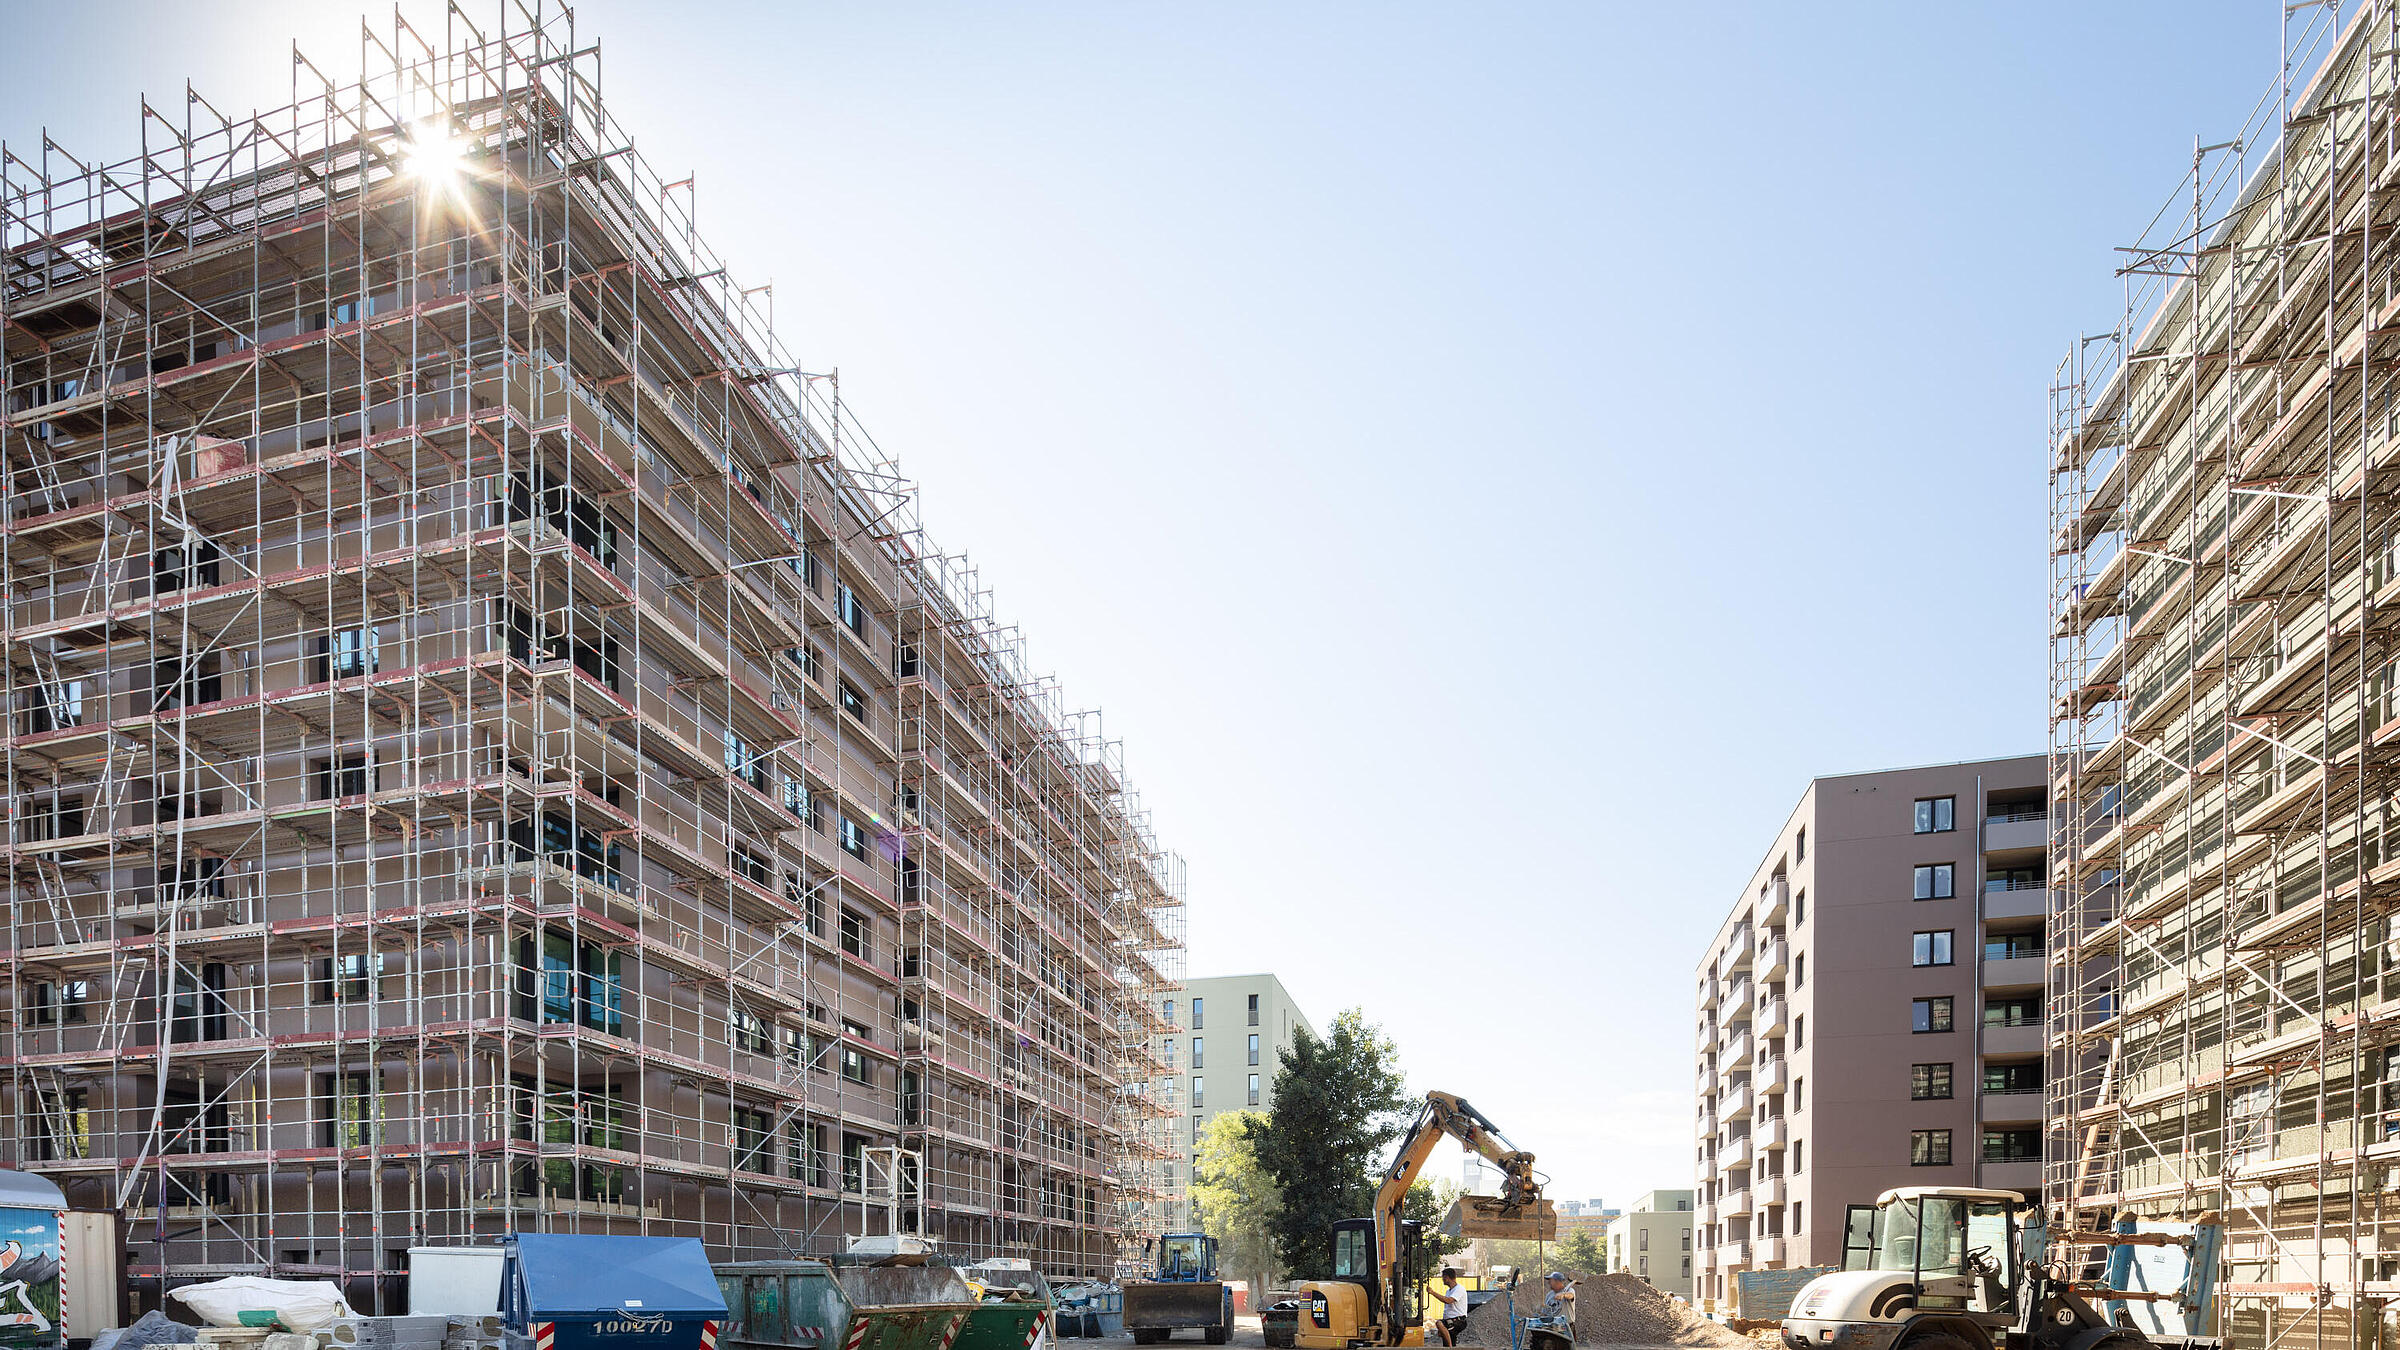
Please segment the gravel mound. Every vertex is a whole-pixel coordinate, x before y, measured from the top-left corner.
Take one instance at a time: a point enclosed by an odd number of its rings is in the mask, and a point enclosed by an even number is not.
[[[1704,1318],[1631,1274],[1592,1276],[1569,1271],[1568,1276],[1577,1293],[1576,1344],[1690,1347],[1694,1350],[1756,1350],[1754,1341]],[[1501,1350],[1509,1345],[1509,1301],[1495,1298],[1470,1315],[1460,1333],[1459,1344]],[[1518,1315],[1537,1315],[1547,1291],[1541,1280],[1528,1277],[1517,1287]]]

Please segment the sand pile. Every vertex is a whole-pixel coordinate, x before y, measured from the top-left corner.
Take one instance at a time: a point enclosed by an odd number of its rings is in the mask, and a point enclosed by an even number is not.
[[[1679,1304],[1632,1274],[1592,1276],[1567,1273],[1577,1292],[1576,1344],[1687,1347],[1703,1350],[1755,1350],[1753,1342]],[[1460,1345],[1504,1349],[1509,1345],[1509,1300],[1495,1297],[1469,1316],[1459,1336]],[[1517,1316],[1539,1315],[1547,1288],[1541,1280],[1527,1277],[1516,1289]]]

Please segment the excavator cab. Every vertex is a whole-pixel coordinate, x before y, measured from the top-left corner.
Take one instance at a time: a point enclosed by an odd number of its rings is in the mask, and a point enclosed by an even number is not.
[[[1337,1222],[1332,1231],[1331,1277],[1317,1285],[1297,1323],[1297,1343],[1304,1347],[1423,1344],[1423,1284],[1428,1273],[1421,1222],[1405,1220],[1398,1225],[1400,1321],[1396,1329],[1382,1326],[1388,1292],[1379,1273],[1374,1218],[1363,1217]]]

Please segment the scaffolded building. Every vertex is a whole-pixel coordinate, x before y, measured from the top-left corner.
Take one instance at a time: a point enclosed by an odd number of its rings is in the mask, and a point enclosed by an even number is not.
[[[692,228],[690,182],[662,181],[603,108],[599,56],[562,7],[505,4],[363,35],[360,79],[339,86],[297,51],[289,105],[237,118],[195,94],[142,110],[140,155],[102,164],[49,141],[0,148],[0,269],[8,924],[1,1156],[58,1180],[76,1207],[122,1214],[136,1293],[234,1272],[341,1279],[359,1306],[396,1310],[406,1247],[534,1230],[696,1235],[729,1259],[830,1251],[854,1234],[923,1230],[959,1253],[1021,1255],[1053,1273],[1109,1272],[1132,1232],[1156,1226],[1173,1140],[1154,1051],[1181,963],[1182,874],[1124,781],[1119,746],[1033,673],[970,566],[926,542],[911,487],[841,404],[836,381],[803,370]]]
[[[2085,1232],[2122,1217],[2189,1220],[2215,1210],[2228,1224],[2226,1329],[2246,1343],[2389,1343],[2400,1327],[2373,1321],[2400,1289],[2400,767],[2400,402],[2400,21],[2390,0],[2373,0],[2346,16],[2332,4],[2286,8],[2278,77],[2238,135],[2196,147],[2184,182],[2122,265],[2124,307],[2108,331],[2077,343],[2052,388],[2052,882],[2046,1195]]]

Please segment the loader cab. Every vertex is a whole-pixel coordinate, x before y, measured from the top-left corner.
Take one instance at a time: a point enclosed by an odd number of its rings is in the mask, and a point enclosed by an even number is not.
[[[1176,1233],[1165,1235],[1160,1250],[1157,1279],[1169,1282],[1199,1282],[1216,1280],[1215,1239],[1199,1233]]]
[[[1908,1187],[1885,1192],[1874,1206],[1854,1205],[1846,1210],[1842,1270],[1909,1274],[1917,1290],[1915,1305],[1921,1311],[1949,1310],[1977,1314],[2007,1315],[2015,1310],[2021,1272],[2015,1256],[2020,1242],[2016,1215],[2023,1202],[2015,1193],[1964,1188]]]

